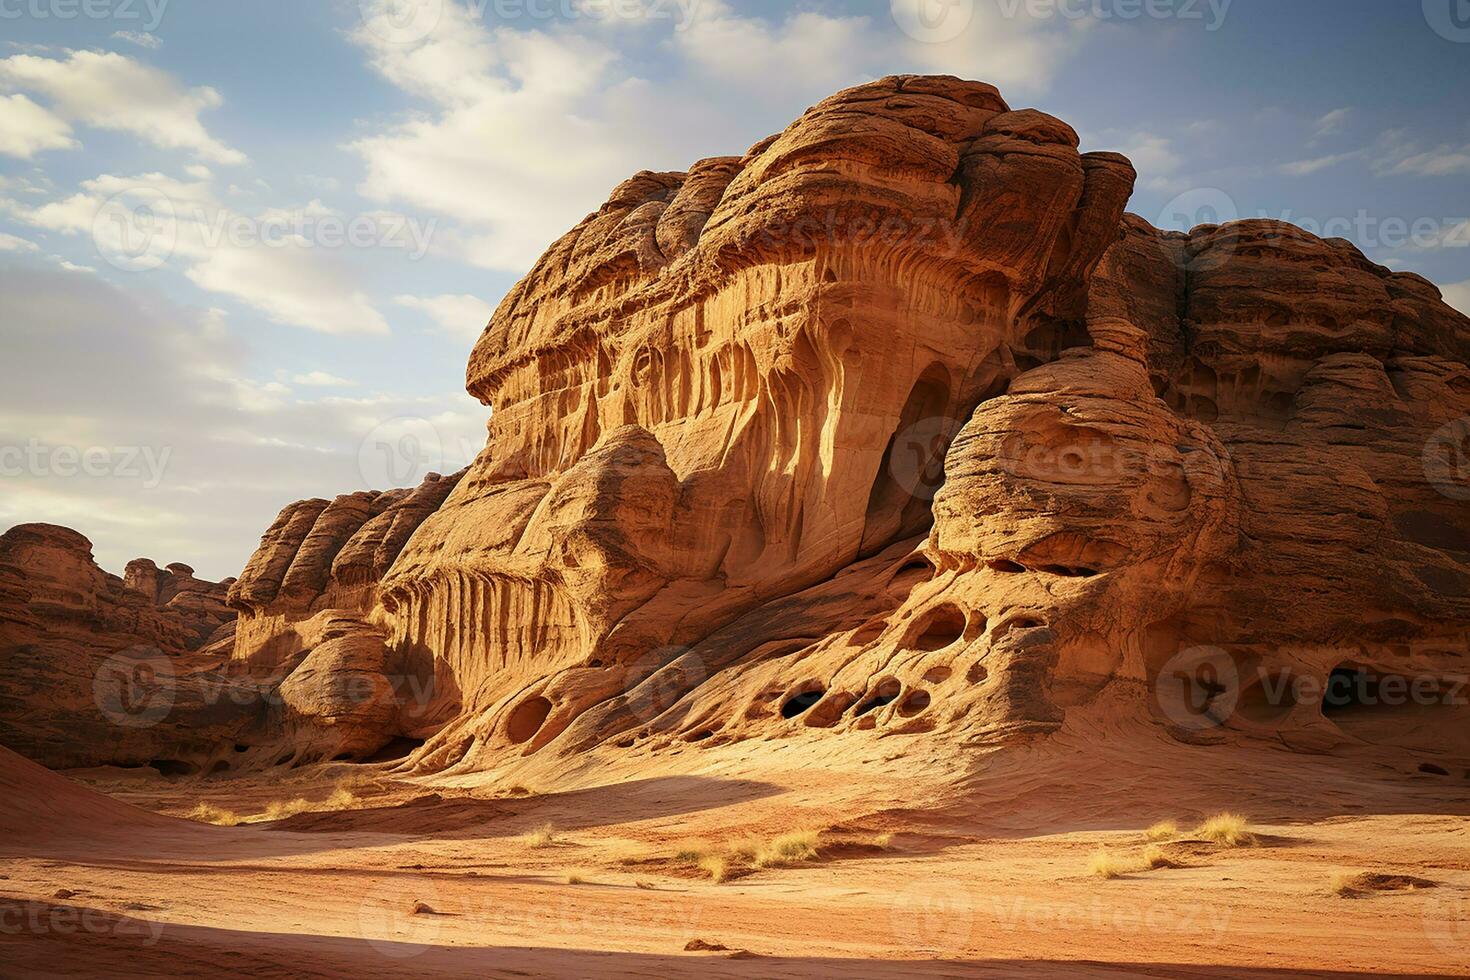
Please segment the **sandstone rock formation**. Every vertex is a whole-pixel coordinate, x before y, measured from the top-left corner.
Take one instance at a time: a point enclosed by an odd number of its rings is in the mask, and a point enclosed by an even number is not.
[[[1470,325],[1424,279],[1375,266],[1352,246],[1263,220],[1163,233],[1123,211],[1135,174],[1122,156],[1080,152],[1072,129],[1037,110],[1011,111],[991,86],[945,78],[896,77],[840,92],[743,156],[700,161],[686,173],[639,173],[550,249],[502,303],[469,359],[467,387],[494,410],[487,449],[386,571],[369,615],[405,675],[432,679],[422,734],[447,721],[413,762],[422,768],[503,766],[519,759],[751,738],[932,732],[952,745],[1047,730],[1103,696],[1183,739],[1265,736],[1314,751],[1367,742],[1463,754],[1464,705],[1449,696],[1464,668],[1470,608],[1470,514],[1427,479],[1419,455],[1438,428],[1470,411]],[[300,541],[302,596],[326,587],[309,537],[337,540],[329,510],[312,501],[277,522],[281,541]],[[294,596],[269,545],[237,586]],[[1446,696],[1388,706],[1379,691],[1412,676]]]
[[[1294,750],[1399,752],[1463,762],[1470,754],[1464,676],[1470,643],[1470,495],[1459,467],[1470,402],[1470,325],[1425,279],[1372,264],[1353,245],[1266,220],[1164,233],[1125,211],[1135,171],[1116,153],[1082,153],[1068,125],[1033,109],[1011,110],[991,85],[902,75],[837,93],[743,155],[699,161],[686,173],[638,173],[551,248],[499,306],[468,361],[467,389],[493,409],[487,446],[467,472],[413,490],[304,501],[284,509],[228,596],[240,616],[233,661],[253,677],[276,675],[283,704],[264,723],[263,753],[286,761],[370,756],[394,739],[428,740],[404,765],[421,771],[549,765],[571,758],[773,738],[821,739],[835,746],[906,734],[952,749],[1047,733],[1075,712],[1093,711],[1195,742],[1261,738]]]
[[[0,534],[0,744],[55,767],[113,762],[135,764],[176,762],[182,748],[208,753],[228,726],[220,723],[231,711],[175,691],[177,678],[208,671],[233,645],[234,614],[223,601],[232,579],[219,584],[197,579],[188,565],[172,564],[163,572],[148,558],[132,561],[124,579],[101,571],[92,560],[91,543],[78,532],[52,525],[25,523]],[[170,710],[160,715],[162,690],[167,689]]]

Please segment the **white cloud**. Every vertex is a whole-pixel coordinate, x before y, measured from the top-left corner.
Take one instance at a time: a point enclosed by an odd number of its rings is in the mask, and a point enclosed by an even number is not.
[[[1291,162],[1281,165],[1280,171],[1289,176],[1307,176],[1332,167],[1361,155],[1361,151],[1353,151]]]
[[[394,298],[398,305],[423,312],[433,321],[438,331],[450,336],[472,342],[478,339],[493,312],[491,305],[475,296],[464,294],[446,294],[426,297],[403,295]]]
[[[340,249],[326,247],[305,237],[292,222],[334,213],[316,201],[299,210],[268,209],[252,217],[219,204],[206,181],[184,181],[157,172],[130,177],[102,175],[82,183],[82,190],[68,197],[17,212],[20,219],[35,226],[71,235],[90,235],[100,254],[124,268],[156,268],[170,262],[180,264],[188,278],[201,288],[238,298],[278,322],[332,334],[387,334],[390,327],[358,284]],[[235,236],[238,227],[250,234]]]
[[[298,385],[313,387],[354,387],[357,383],[324,371],[317,370],[311,372],[296,374],[292,377],[292,382]]]
[[[1402,156],[1391,156],[1379,161],[1377,171],[1384,174],[1426,177],[1437,177],[1470,174],[1470,145],[1458,146],[1442,145],[1433,149],[1420,152],[1412,152]]]
[[[1144,131],[1129,135],[1117,147],[1117,151],[1129,157],[1139,174],[1145,177],[1164,177],[1175,173],[1183,161],[1168,138]]]
[[[439,435],[433,467],[447,473],[467,463],[484,444],[487,411],[463,392],[451,376],[438,393],[415,396],[375,392],[356,398],[303,396],[278,381],[242,376],[240,365],[259,359],[242,341],[223,330],[218,311],[180,308],[132,277],[120,286],[95,276],[66,272],[42,262],[0,254],[0,322],[5,324],[6,410],[0,414],[0,444],[26,446],[29,442],[80,447],[136,447],[168,456],[161,481],[154,485],[123,474],[69,478],[46,472],[7,478],[0,500],[0,528],[22,521],[56,521],[92,537],[102,566],[117,573],[134,556],[187,561],[210,579],[238,573],[276,512],[289,501],[383,485],[376,467],[363,464],[363,446],[402,419],[420,419]]]
[[[235,297],[260,310],[275,321],[332,334],[387,334],[390,328],[365,293],[357,287],[351,275],[324,252],[299,235],[286,236],[278,246],[243,246],[221,243],[209,249],[186,273],[189,279],[202,288]]]
[[[835,89],[898,71],[951,71],[996,82],[1012,95],[1040,92],[1087,35],[1086,23],[1057,18],[1005,17],[995,5],[981,4],[964,32],[944,43],[921,43],[898,30],[890,17],[841,16],[805,11],[778,18],[747,16],[726,0],[701,0],[688,22],[664,18],[640,21],[654,33],[648,43],[678,56],[657,58],[658,83],[639,77],[641,46],[615,46],[619,34],[592,23],[583,35],[567,24],[545,30],[490,27],[459,3],[445,2],[434,30],[426,38],[386,40],[394,32],[372,20],[350,35],[378,73],[426,107],[349,144],[367,167],[358,192],[375,200],[400,202],[450,217],[461,227],[447,230],[442,241],[474,265],[524,272],[550,243],[603,202],[616,184],[641,169],[681,169],[700,157],[741,151]]]
[[[0,95],[0,153],[29,160],[35,153],[51,149],[67,149],[81,146],[71,135],[71,127],[62,119],[22,94]]]
[[[1442,287],[1442,293],[1444,302],[1470,317],[1470,279]]]
[[[1353,110],[1349,106],[1330,111],[1316,120],[1313,127],[1313,136],[1314,140],[1341,133]]]
[[[37,251],[39,247],[35,243],[11,234],[0,232],[0,251],[16,252],[20,251],[31,252]]]
[[[872,53],[877,34],[870,17],[835,17],[813,12],[796,12],[780,23],[739,15],[723,0],[703,0],[697,15],[684,30],[676,34],[674,42],[680,52],[713,77],[739,83],[744,87],[781,89],[793,87],[793,81],[832,90],[853,82]]]
[[[1429,177],[1450,176],[1470,172],[1470,144],[1461,145],[1443,144],[1428,150],[1413,140],[1404,129],[1385,131],[1366,152],[1372,156],[1371,165],[1374,174],[1381,176],[1408,176]]]
[[[111,37],[125,41],[149,49],[156,49],[162,46],[162,40],[156,35],[151,33],[127,30],[118,30]]]
[[[0,84],[41,94],[50,100],[52,113],[71,121],[99,128],[129,132],[161,148],[190,150],[202,158],[219,164],[241,164],[246,156],[211,136],[199,118],[202,112],[222,105],[221,96],[209,87],[184,88],[174,76],[121,53],[82,50],[67,52],[65,58],[23,54],[0,60]]]

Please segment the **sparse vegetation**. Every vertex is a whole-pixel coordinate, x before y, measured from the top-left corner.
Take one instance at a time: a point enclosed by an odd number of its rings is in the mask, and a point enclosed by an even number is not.
[[[724,881],[736,870],[743,868],[760,869],[786,866],[811,860],[818,856],[821,831],[803,830],[779,835],[767,841],[754,837],[746,837],[721,849],[699,846],[683,847],[673,855],[673,861],[678,864],[697,867],[706,872],[716,882]]]
[[[1173,839],[1179,835],[1179,829],[1177,823],[1172,820],[1166,820],[1155,823],[1146,829],[1145,836],[1148,841],[1157,843]]]
[[[1098,848],[1090,857],[1088,863],[1088,870],[1090,874],[1108,880],[1117,878],[1131,870],[1119,857],[1105,848]]]
[[[207,803],[201,802],[185,815],[185,819],[222,826],[234,826],[242,822],[243,818],[233,811]]]
[[[708,874],[714,883],[720,883],[726,880],[728,876],[729,866],[727,861],[724,857],[717,855],[706,855],[697,860],[697,865],[700,869]]]
[[[588,882],[585,878],[578,874],[573,873],[568,875],[567,882],[570,885],[580,885]]]
[[[523,840],[530,848],[543,848],[552,846],[559,842],[554,824],[547,823],[535,827],[524,836]]]
[[[1243,815],[1230,812],[1223,812],[1207,819],[1196,828],[1194,833],[1203,839],[1229,847],[1245,846],[1254,842],[1254,836],[1247,831],[1248,821]]]
[[[1149,870],[1169,867],[1173,867],[1173,862],[1169,859],[1162,848],[1154,844],[1145,848],[1141,859],[1145,869]]]
[[[819,832],[807,830],[779,835],[757,851],[752,861],[755,867],[760,868],[781,866],[811,860],[818,855]]]

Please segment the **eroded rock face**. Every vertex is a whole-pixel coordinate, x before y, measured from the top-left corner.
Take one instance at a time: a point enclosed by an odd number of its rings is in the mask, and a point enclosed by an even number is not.
[[[1104,696],[1185,739],[1260,732],[1312,749],[1354,738],[1394,742],[1394,726],[1314,698],[1262,697],[1261,682],[1283,674],[1325,684],[1336,668],[1376,683],[1395,671],[1451,679],[1465,664],[1469,519],[1464,503],[1435,490],[1418,459],[1432,432],[1467,412],[1467,324],[1424,279],[1375,266],[1350,245],[1260,220],[1166,234],[1123,212],[1135,174],[1122,156],[1081,152],[1067,124],[1034,110],[1012,111],[990,85],[900,76],[838,93],[744,156],[703,160],[686,173],[640,173],[552,247],[500,306],[469,360],[467,387],[494,409],[486,450],[385,573],[373,613],[408,672],[435,678],[430,717],[450,719],[415,759],[420,766],[497,766],[519,757],[794,734],[947,732],[962,741],[1046,730]],[[1222,658],[1223,681],[1198,681],[1199,661]],[[1430,727],[1463,719],[1447,706]]]
[[[367,757],[392,738],[428,739],[406,764],[420,770],[548,765],[572,758],[769,738],[845,741],[904,735],[950,749],[1048,733],[1078,712],[1193,741],[1264,737],[1299,751],[1358,747],[1466,760],[1470,584],[1470,444],[1470,326],[1425,279],[1375,266],[1352,246],[1264,220],[1164,233],[1125,211],[1135,172],[1118,154],[1079,153],[1076,133],[1044,112],[1010,109],[991,85],[903,75],[837,93],[743,156],[705,159],[685,173],[639,173],[553,246],[504,300],[470,356],[467,387],[493,410],[487,446],[467,472],[413,490],[304,501],[284,509],[228,596],[241,615],[233,661],[253,677],[274,673],[283,699],[262,729],[261,758]],[[1388,692],[1402,680],[1422,683],[1423,698]]]
[[[229,584],[196,579],[188,565],[174,564],[162,571],[148,558],[132,561],[124,579],[104,572],[93,562],[91,542],[74,530],[47,524],[24,524],[0,534],[0,743],[55,768],[115,762],[137,766],[152,762],[181,764],[181,752],[207,753],[245,721],[223,695],[234,682],[214,672],[233,644],[234,613],[222,601]]]

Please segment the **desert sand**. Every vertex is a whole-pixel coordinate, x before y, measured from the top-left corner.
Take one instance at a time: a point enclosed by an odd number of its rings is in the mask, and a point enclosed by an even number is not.
[[[1164,232],[1125,210],[1137,173],[1121,154],[1083,151],[1070,125],[1035,109],[1012,109],[993,86],[949,77],[893,76],[835,94],[741,156],[707,158],[678,173],[638,172],[556,243],[506,297],[469,355],[465,383],[489,416],[485,448],[464,472],[284,506],[238,577],[215,583],[143,559],[109,576],[77,531],[32,523],[0,534],[0,744],[0,775],[0,970],[22,975],[479,976],[1438,976],[1470,973],[1470,485],[1470,325],[1426,278],[1373,263],[1351,244],[1264,219]]]

